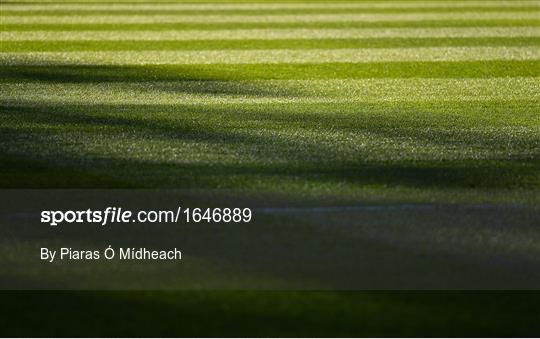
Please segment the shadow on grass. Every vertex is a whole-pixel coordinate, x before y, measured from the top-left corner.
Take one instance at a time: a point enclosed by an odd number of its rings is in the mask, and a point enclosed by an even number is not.
[[[0,77],[4,81],[34,81],[84,83],[138,81],[216,81],[239,80],[268,79],[337,79],[402,78],[481,78],[504,77],[532,77],[540,75],[539,68],[540,60],[529,60],[523,61],[517,60],[507,61],[496,60],[492,61],[423,62],[361,63],[288,64],[186,65],[113,66],[102,66],[68,65],[50,67],[40,66],[12,66],[0,68]]]
[[[70,186],[85,187],[89,183],[102,187],[149,187],[206,188],[248,186],[250,181],[265,178],[302,180],[315,183],[352,183],[366,185],[395,185],[417,187],[463,188],[530,188],[538,186],[538,169],[540,163],[534,150],[540,145],[540,138],[527,135],[502,135],[469,128],[458,132],[448,128],[449,121],[420,120],[418,108],[388,107],[355,104],[350,109],[350,114],[336,114],[331,107],[310,106],[297,113],[279,105],[243,107],[176,105],[59,105],[23,106],[10,103],[2,106],[2,152],[4,172],[15,169],[31,168],[36,178],[45,167],[50,174],[45,176],[53,187],[65,180],[63,187]],[[81,135],[101,135],[100,143],[121,138],[155,141],[170,141],[172,147],[177,142],[214,145],[215,161],[207,164],[158,160],[147,161],[136,157],[78,153],[69,150],[71,145],[84,144]],[[442,148],[440,159],[408,160],[392,160],[392,156],[372,157],[377,148],[363,149],[350,142],[324,137],[325,133],[345,133],[350,139],[363,135],[371,135],[398,145],[404,141],[419,145]],[[473,147],[479,150],[511,155],[506,157],[481,159],[445,159],[445,152],[461,147]],[[29,187],[41,180],[24,181],[8,176],[2,183],[3,187]],[[226,162],[218,159],[220,149],[238,152],[244,159]],[[280,130],[306,132],[308,136],[284,137],[275,132]],[[60,180],[51,180],[56,166]],[[56,137],[64,134],[69,135],[69,140]],[[148,155],[161,150],[149,148]],[[386,109],[387,114],[372,113]],[[321,134],[321,140],[313,139],[317,134]],[[73,175],[66,175],[68,169],[73,170]]]
[[[151,82],[151,89],[156,91],[178,93],[203,94],[218,94],[233,95],[266,96],[276,95],[285,96],[291,96],[295,93],[281,91],[277,88],[269,88],[252,83],[233,81],[225,74],[218,72],[206,72],[195,67],[169,66],[66,66],[44,67],[26,66],[0,67],[0,75],[4,81],[35,81],[53,83],[91,83],[132,81],[137,82]]]
[[[11,103],[1,106],[0,187],[183,187],[210,188],[249,183],[252,178],[298,179],[307,182],[333,182],[451,188],[470,187],[538,187],[538,157],[531,157],[483,160],[463,160],[445,161],[438,159],[422,161],[367,160],[362,150],[341,154],[332,145],[301,138],[287,140],[271,134],[249,132],[283,126],[313,133],[336,131],[351,133],[369,133],[394,140],[407,139],[451,148],[472,142],[481,149],[506,149],[510,144],[528,152],[537,141],[517,136],[494,138],[472,131],[466,135],[466,142],[454,134],[435,129],[430,133],[419,131],[413,118],[407,121],[374,115],[338,118],[331,114],[321,114],[318,107],[308,109],[307,114],[295,115],[284,112],[277,106],[250,110],[185,106],[24,106]],[[8,336],[357,336],[534,336],[540,329],[536,318],[539,312],[540,296],[539,292],[363,292],[351,293],[312,292],[1,292],[0,321],[1,334]],[[111,142],[106,138],[126,136],[149,140],[204,142],[214,146],[227,146],[260,160],[275,158],[275,162],[250,162],[193,164],[131,158],[129,153],[122,159],[98,154],[70,152],[69,146],[84,143],[83,134],[94,134],[103,143]],[[96,73],[96,69],[75,69],[66,73],[19,73],[20,78],[42,81],[125,81],[129,76],[138,77],[140,68],[116,75]],[[202,93],[218,93],[256,95],[251,88],[202,88]],[[197,74],[171,75],[172,79],[202,80]],[[167,118],[154,118],[158,112],[170,112]],[[371,108],[358,106],[359,116]],[[156,80],[170,79],[167,74],[158,74]],[[56,137],[69,134],[70,141]]]

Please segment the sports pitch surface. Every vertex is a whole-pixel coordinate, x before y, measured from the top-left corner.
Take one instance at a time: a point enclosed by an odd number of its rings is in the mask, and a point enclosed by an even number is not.
[[[361,257],[380,261],[379,253],[420,253],[421,261],[409,278],[415,290],[448,264],[466,268],[463,274],[496,270],[502,287],[507,277],[527,273],[540,264],[540,77],[540,23],[538,1],[440,1],[196,3],[166,2],[1,2],[0,60],[0,188],[179,188],[202,192],[197,195],[211,204],[215,190],[231,193],[227,203],[261,202],[263,214],[287,219],[292,225],[290,239],[302,239],[312,228],[320,232],[321,244],[328,246],[328,238],[359,242],[368,248]],[[93,294],[72,292],[58,295],[58,302],[71,308],[80,299],[92,309],[98,299],[118,308],[122,300],[147,310],[154,307],[195,321],[205,319],[211,324],[204,333],[240,335],[318,335],[304,329],[309,322],[316,322],[322,335],[421,335],[421,325],[411,318],[409,327],[398,319],[405,313],[416,314],[428,323],[426,335],[530,333],[538,292],[426,293],[263,293]],[[232,324],[245,316],[257,325],[270,318],[282,332],[260,325],[241,331],[217,321],[229,307]],[[28,293],[5,295],[23,306],[49,296]],[[49,336],[62,333],[42,324]],[[111,328],[110,336],[124,333],[121,328]],[[164,335],[182,330],[173,325]],[[414,268],[414,256],[403,261]],[[204,307],[212,309],[213,316],[203,313]],[[196,336],[195,327],[183,332]],[[462,330],[450,331],[453,322]],[[277,244],[287,235],[276,235]],[[311,232],[311,246],[317,243]]]

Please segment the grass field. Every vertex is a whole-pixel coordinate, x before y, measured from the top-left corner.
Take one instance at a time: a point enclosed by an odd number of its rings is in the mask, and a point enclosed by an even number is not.
[[[291,230],[293,238],[310,227],[323,228],[332,236],[373,244],[372,261],[390,248],[422,251],[422,255],[447,258],[422,268],[431,271],[457,263],[478,272],[494,265],[506,275],[540,265],[540,252],[540,26],[538,1],[377,1],[337,2],[137,2],[1,1],[0,62],[0,188],[171,188],[231,192],[230,203],[271,198],[281,206],[306,208],[306,213],[293,219],[302,231]],[[180,292],[176,293],[2,292],[9,304],[2,313],[16,315],[3,327],[7,334],[77,335],[75,323],[59,328],[39,320],[41,315],[21,311],[46,302],[57,306],[46,311],[71,320],[86,306],[102,321],[118,321],[115,326],[100,329],[100,320],[83,326],[86,335],[136,335],[143,331],[142,313],[158,331],[149,335],[415,335],[539,335],[533,316],[539,313],[539,292],[286,292]],[[408,210],[381,217],[380,211],[389,206],[408,206]],[[351,234],[335,234],[326,229],[336,224],[352,228]],[[128,309],[122,318],[110,313],[127,305],[141,309],[140,315]],[[349,209],[367,204],[379,208],[377,213]],[[107,304],[112,310],[98,312],[97,303]],[[328,207],[337,208],[337,214],[318,213]],[[124,327],[133,318],[137,323],[129,330]],[[22,329],[26,319],[36,326]],[[428,212],[420,211],[424,206],[437,206]],[[212,204],[213,194],[203,198]]]

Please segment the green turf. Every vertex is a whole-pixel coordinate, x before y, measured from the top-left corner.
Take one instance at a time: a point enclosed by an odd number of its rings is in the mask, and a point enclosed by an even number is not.
[[[312,23],[239,23],[164,23],[140,24],[117,23],[103,24],[98,26],[91,24],[78,23],[68,24],[47,24],[46,26],[37,24],[25,24],[21,25],[16,23],[1,25],[2,31],[22,32],[27,31],[84,31],[137,30],[152,30],[156,31],[182,29],[203,29],[211,30],[234,29],[275,28],[385,28],[390,27],[394,28],[407,27],[416,28],[429,27],[505,27],[538,26],[538,20],[511,19],[499,20],[486,20],[478,21],[472,20],[441,20],[401,22],[400,21],[378,22],[338,22]]]
[[[431,1],[355,2],[344,8],[332,3],[240,2],[231,7],[225,0],[216,4],[169,2],[136,5],[76,2],[24,3],[2,2],[0,33],[0,188],[182,188],[233,192],[230,203],[273,196],[285,204],[322,206],[396,203],[477,206],[497,206],[487,220],[482,211],[461,215],[464,221],[455,226],[450,212],[438,217],[390,215],[342,213],[337,217],[308,215],[288,222],[295,224],[288,235],[275,234],[278,243],[303,238],[305,226],[322,230],[346,223],[359,233],[338,236],[370,245],[367,253],[376,263],[379,254],[398,248],[406,252],[427,249],[424,255],[438,259],[426,267],[431,273],[456,263],[480,272],[496,261],[504,273],[538,263],[537,231],[525,227],[537,221],[540,198],[540,42],[538,4],[532,1],[498,2]],[[203,292],[2,292],[0,334],[16,336],[167,336],[171,335],[206,336],[433,336],[528,336],[537,334],[538,292]],[[528,210],[527,224],[508,215],[510,205]],[[256,272],[262,280],[267,272]]]
[[[535,37],[527,38],[506,38],[449,38],[445,39],[427,38],[421,39],[389,38],[348,39],[300,40],[296,39],[286,40],[242,40],[238,41],[208,40],[195,41],[191,40],[185,41],[92,41],[79,42],[77,41],[68,43],[55,41],[49,42],[32,41],[28,42],[14,41],[3,41],[2,50],[8,52],[69,51],[119,51],[143,49],[160,50],[201,50],[224,49],[230,50],[239,49],[272,49],[276,48],[299,49],[310,49],[373,48],[422,47],[429,46],[434,47],[453,46],[537,46],[540,42],[540,38]]]
[[[382,63],[336,63],[314,64],[281,64],[263,65],[257,64],[221,65],[217,66],[209,65],[188,65],[116,66],[79,66],[75,65],[52,67],[28,66],[16,66],[0,69],[4,82],[36,81],[77,83],[107,81],[111,82],[126,81],[131,81],[218,80],[245,80],[330,79],[341,78],[354,79],[387,78],[392,76],[402,78],[480,78],[503,77],[536,77],[540,75],[538,60],[526,61],[496,61],[419,62],[413,63],[402,62]]]

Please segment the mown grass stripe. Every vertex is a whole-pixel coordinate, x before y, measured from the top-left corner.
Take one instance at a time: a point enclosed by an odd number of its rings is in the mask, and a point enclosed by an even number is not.
[[[0,32],[0,38],[3,42],[10,41],[25,41],[29,40],[48,41],[114,40],[112,41],[133,40],[159,41],[164,40],[240,40],[251,39],[262,40],[285,39],[349,39],[372,38],[470,38],[493,37],[540,37],[540,28],[533,26],[523,27],[455,27],[433,28],[365,28],[333,29],[258,29],[244,30],[240,29],[234,30],[182,30],[160,31],[48,31]]]
[[[262,15],[306,15],[323,14],[327,15],[332,14],[371,14],[414,13],[444,13],[449,12],[453,13],[466,12],[487,12],[536,11],[537,7],[497,7],[493,8],[475,7],[467,8],[454,8],[450,9],[444,8],[396,8],[388,9],[366,8],[354,8],[350,9],[346,8],[314,9],[255,9],[239,11],[207,10],[200,10],[162,9],[149,9],[139,10],[133,7],[131,10],[117,11],[102,10],[84,11],[59,10],[57,11],[4,11],[5,15],[22,17],[25,16],[49,16],[53,17],[74,15],[83,16],[97,16],[106,15],[111,16],[116,15],[121,16],[128,15],[193,15],[197,16],[208,15],[222,15],[226,12],[229,16]]]
[[[5,65],[64,65],[68,64],[91,65],[132,65],[171,64],[265,64],[288,63],[296,64],[307,63],[352,62],[423,61],[469,61],[492,60],[540,60],[540,51],[536,46],[520,47],[491,47],[440,47],[337,49],[332,50],[324,49],[289,50],[215,50],[193,51],[131,51],[43,52],[32,52],[28,53],[14,52],[6,52],[0,53],[0,62]]]
[[[439,20],[480,20],[511,19],[538,20],[538,13],[534,11],[496,12],[483,11],[481,12],[443,13],[433,12],[378,14],[317,14],[295,15],[171,15],[110,15],[88,16],[75,15],[57,16],[15,16],[3,15],[2,20],[4,24],[83,24],[138,23],[203,23],[207,22],[220,23],[287,23],[291,22],[298,23],[321,22],[353,22],[412,21]]]
[[[146,40],[120,41],[68,41],[43,41],[39,40],[25,41],[3,41],[0,50],[4,52],[77,51],[94,51],[163,50],[219,50],[258,49],[323,49],[365,48],[434,47],[463,46],[540,46],[540,37],[489,37],[487,38],[376,38],[354,39],[308,39],[244,40],[179,40],[175,41],[167,40],[150,41]]]
[[[33,4],[7,3],[3,4],[2,10],[7,12],[14,11],[48,11],[52,12],[57,11],[94,11],[98,10],[109,11],[130,11],[135,10],[139,11],[154,10],[195,10],[204,11],[209,10],[232,11],[259,10],[315,9],[320,9],[324,10],[333,9],[421,9],[426,8],[435,9],[439,8],[444,9],[475,8],[506,8],[538,6],[537,1],[466,1],[436,2],[417,1],[413,2],[381,2],[375,3],[371,2],[327,3],[246,3],[209,4],[201,3],[197,4],[191,3],[134,3],[130,4],[112,3],[107,4],[97,3],[71,3]]]
[[[433,28],[456,27],[520,27],[527,26],[540,28],[540,20],[535,18],[529,20],[513,18],[512,19],[484,20],[437,20],[415,21],[351,22],[293,22],[279,23],[257,22],[246,22],[224,23],[207,22],[159,23],[119,23],[101,24],[97,25],[85,23],[57,24],[52,23],[44,24],[20,24],[14,23],[10,24],[0,23],[0,31],[84,31],[139,30],[150,31],[173,30],[184,30],[188,29],[195,30],[273,29],[290,29],[294,28],[311,29],[327,29],[376,28]]]
[[[39,66],[8,66],[0,67],[0,82],[18,82],[22,80],[30,80],[50,82],[72,82],[151,81],[162,80],[166,81],[187,80],[231,80],[276,79],[335,79],[396,78],[481,78],[504,77],[540,77],[540,60],[524,61],[496,61],[429,62],[347,63],[299,64],[243,64],[229,65],[223,64],[201,65],[166,65],[136,66],[121,65],[117,66],[87,66],[81,65],[45,67]]]
[[[184,104],[291,103],[336,103],[359,102],[396,102],[448,100],[474,101],[491,100],[540,100],[540,78],[495,78],[493,79],[372,79],[352,80],[348,79],[316,80],[218,81],[141,82],[87,83],[52,83],[34,82],[4,83],[0,85],[2,91],[1,100],[5,103],[61,103],[86,105],[91,104],[133,104],[144,105],[150,102],[154,104]]]

